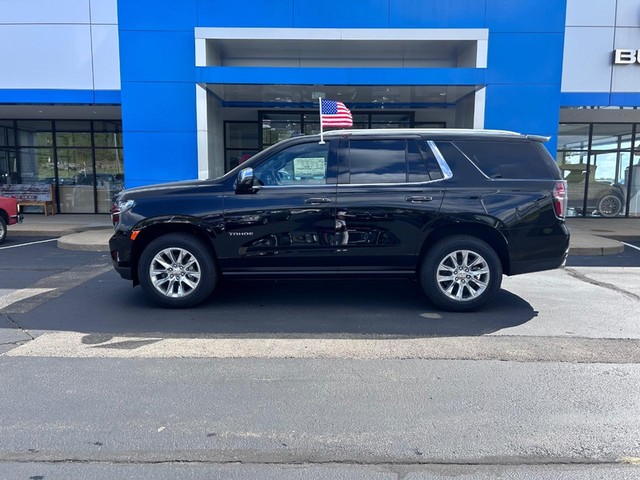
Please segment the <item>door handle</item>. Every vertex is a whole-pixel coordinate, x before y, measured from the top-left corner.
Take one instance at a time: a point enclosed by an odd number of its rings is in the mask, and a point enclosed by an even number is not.
[[[314,205],[321,204],[331,203],[332,200],[329,198],[309,198],[305,200],[305,203]]]
[[[406,198],[405,196],[405,201],[414,203],[419,202],[429,202],[433,200],[433,197],[429,196],[407,196]]]

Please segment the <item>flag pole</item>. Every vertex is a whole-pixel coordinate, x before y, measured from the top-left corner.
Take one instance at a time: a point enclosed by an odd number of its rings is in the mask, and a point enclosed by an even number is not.
[[[322,113],[322,97],[319,97],[319,104],[320,124],[320,129],[321,127],[320,136],[320,140],[319,144],[325,144],[324,140],[323,139],[323,132]]]

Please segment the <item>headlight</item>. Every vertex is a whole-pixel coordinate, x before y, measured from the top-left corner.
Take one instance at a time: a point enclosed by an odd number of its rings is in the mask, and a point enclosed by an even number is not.
[[[114,227],[120,222],[120,214],[131,208],[135,205],[135,201],[131,199],[125,200],[116,199],[111,208],[111,216]]]

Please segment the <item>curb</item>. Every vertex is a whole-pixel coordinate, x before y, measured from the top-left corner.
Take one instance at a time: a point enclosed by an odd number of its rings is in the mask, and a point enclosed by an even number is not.
[[[97,229],[93,229],[75,233],[64,236],[57,240],[57,246],[62,249],[76,251],[109,252],[109,248],[108,241],[114,231],[110,228],[106,229],[102,228]]]

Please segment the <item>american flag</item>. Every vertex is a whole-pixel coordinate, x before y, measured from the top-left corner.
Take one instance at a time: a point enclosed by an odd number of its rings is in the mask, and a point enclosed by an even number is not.
[[[325,100],[321,100],[321,122],[322,126],[343,127],[351,127],[353,124],[352,115],[349,109],[341,102]]]

